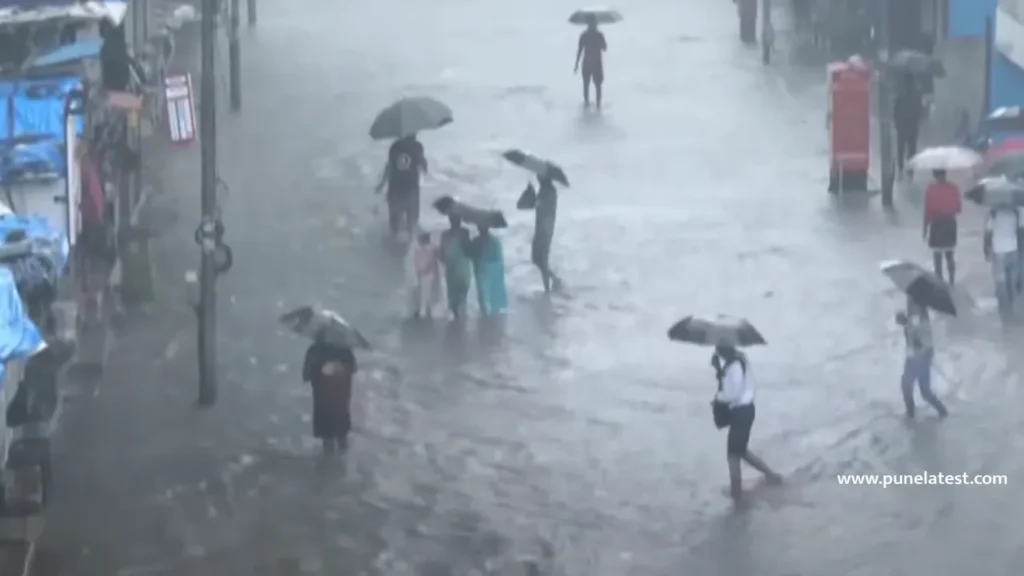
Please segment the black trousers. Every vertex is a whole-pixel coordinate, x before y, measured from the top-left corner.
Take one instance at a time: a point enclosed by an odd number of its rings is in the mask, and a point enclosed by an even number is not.
[[[896,130],[896,154],[897,152],[896,165],[897,171],[903,171],[908,161],[917,153],[918,139],[918,128],[903,127]]]

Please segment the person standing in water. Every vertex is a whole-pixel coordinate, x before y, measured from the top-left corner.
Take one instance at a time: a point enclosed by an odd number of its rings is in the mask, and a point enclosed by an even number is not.
[[[908,297],[906,311],[897,313],[896,322],[903,328],[906,345],[906,356],[901,383],[902,392],[907,418],[914,418],[916,411],[914,396],[914,384],[917,383],[923,399],[933,406],[942,418],[948,416],[948,410],[931,388],[931,372],[934,354],[932,331],[928,312],[926,308]]]
[[[582,59],[582,74],[584,103],[589,107],[590,101],[589,95],[591,81],[595,87],[596,103],[599,109],[602,104],[602,89],[604,77],[603,70],[603,54],[607,49],[606,40],[602,32],[598,30],[596,18],[591,17],[586,30],[580,35],[574,69],[574,73],[580,71],[580,65]]]
[[[557,213],[558,193],[554,183],[549,177],[538,177],[539,188],[535,204],[535,227],[531,249],[531,260],[541,272],[545,292],[549,292],[561,284],[559,278],[552,272],[549,261],[551,246],[553,239]]]
[[[464,313],[472,275],[472,263],[469,256],[470,250],[470,238],[469,231],[463,227],[461,218],[454,215],[449,215],[450,228],[442,233],[439,245],[439,253],[443,265],[448,307],[455,319],[461,318]]]
[[[947,180],[946,170],[933,170],[934,180],[928,187],[925,194],[923,232],[929,247],[933,252],[933,262],[935,274],[943,279],[943,259],[945,259],[949,285],[955,284],[955,250],[958,238],[957,217],[962,210],[960,193],[956,186]]]
[[[502,246],[499,240],[493,235],[488,227],[480,225],[478,236],[472,240],[471,249],[478,300],[480,311],[483,316],[493,316],[506,312],[508,307],[508,302]]]
[[[303,364],[302,376],[304,381],[311,384],[313,393],[313,435],[321,440],[324,454],[330,454],[347,447],[347,438],[351,428],[351,417],[350,408],[352,389],[352,379],[357,370],[355,357],[351,349],[328,342],[320,333],[306,352]]]
[[[387,162],[380,181],[376,189],[378,193],[387,185],[387,197],[389,224],[392,235],[396,236],[404,230],[411,237],[418,224],[420,199],[420,175],[427,172],[428,167],[423,146],[413,134],[397,140],[390,147]]]
[[[754,386],[748,358],[734,347],[717,345],[711,361],[720,385],[715,400],[729,407],[727,446],[727,457],[730,480],[730,493],[734,501],[739,504],[742,500],[742,477],[741,462],[745,462],[763,474],[769,481],[780,482],[783,478],[752,452],[748,448],[751,431],[755,419]]]

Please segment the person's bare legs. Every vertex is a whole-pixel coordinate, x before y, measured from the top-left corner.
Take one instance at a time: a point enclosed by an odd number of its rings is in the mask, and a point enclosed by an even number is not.
[[[582,74],[583,90],[583,94],[584,102],[585,106],[589,106],[590,102],[589,92],[590,84],[590,78],[588,74]]]
[[[337,447],[336,442],[334,438],[324,438],[321,440],[322,444],[322,451],[324,455],[336,453]]]
[[[596,105],[599,110],[602,106],[602,92],[603,82],[595,82],[595,87]]]
[[[753,453],[749,449],[741,459],[746,462],[752,467],[762,473],[769,481],[778,482],[782,480],[782,476],[774,471],[762,460]]]
[[[550,271],[547,267],[539,266],[540,273],[541,273],[544,290],[547,293],[551,291],[552,283],[552,275]]]

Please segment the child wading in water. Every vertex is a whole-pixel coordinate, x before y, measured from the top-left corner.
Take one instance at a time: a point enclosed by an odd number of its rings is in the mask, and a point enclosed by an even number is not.
[[[440,266],[438,248],[432,244],[430,234],[422,231],[418,236],[417,242],[411,251],[411,273],[410,302],[411,314],[413,318],[419,318],[423,316],[430,318],[434,307],[439,300],[440,292]]]

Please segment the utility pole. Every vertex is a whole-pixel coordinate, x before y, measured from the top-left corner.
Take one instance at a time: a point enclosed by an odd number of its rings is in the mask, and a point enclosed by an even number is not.
[[[240,111],[242,106],[242,97],[241,60],[239,36],[241,0],[231,0],[230,11],[229,44],[230,92],[231,109],[235,112]]]
[[[256,0],[247,0],[247,13],[248,25],[251,27],[255,26],[257,22],[257,11]]]
[[[761,37],[762,59],[762,63],[766,65],[770,64],[775,41],[775,32],[772,17],[772,0],[762,0],[762,32]]]
[[[890,209],[894,206],[893,195],[896,174],[895,157],[893,142],[892,112],[893,108],[889,64],[891,45],[889,25],[889,1],[881,3],[878,19],[878,36],[875,72],[876,76],[877,98],[876,116],[878,121],[879,137],[879,149],[881,165],[881,199],[884,207]]]
[[[216,31],[219,0],[203,0],[201,26],[200,126],[199,134],[201,153],[201,201],[202,219],[196,238],[202,249],[199,279],[198,332],[199,395],[198,402],[201,406],[211,406],[216,403],[218,390],[216,368],[217,363],[216,346],[216,229],[218,225],[216,148],[217,144],[216,125],[215,57]]]

